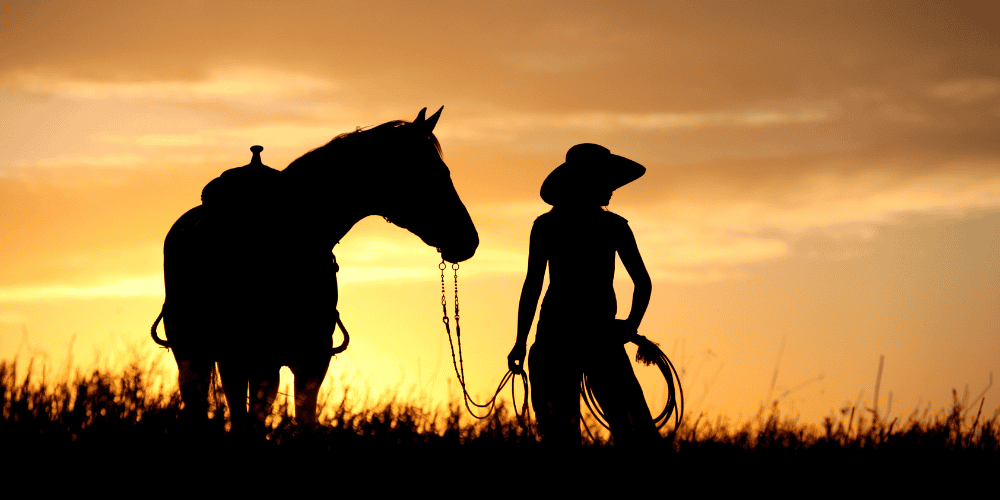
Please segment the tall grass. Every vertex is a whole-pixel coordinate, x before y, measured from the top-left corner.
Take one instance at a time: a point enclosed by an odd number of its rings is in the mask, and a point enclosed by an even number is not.
[[[117,371],[97,369],[85,374],[80,372],[57,381],[33,375],[30,367],[19,375],[16,362],[0,361],[3,423],[0,427],[0,439],[5,449],[94,446],[152,446],[191,441],[193,435],[201,445],[225,444],[229,426],[221,400],[213,400],[209,414],[196,419],[185,416],[178,391],[154,367],[134,362]],[[748,421],[735,426],[722,418],[708,423],[703,416],[686,416],[676,431],[664,432],[664,451],[674,450],[681,456],[763,455],[786,456],[852,453],[908,454],[947,453],[979,454],[1000,452],[1000,412],[983,416],[983,400],[959,399],[956,391],[952,408],[936,412],[915,412],[906,418],[885,419],[874,411],[848,407],[826,419],[820,426],[806,425],[782,415],[776,403]],[[303,429],[295,424],[285,403],[277,405],[272,426],[264,436],[271,447],[302,446],[319,449],[365,449],[388,447],[418,449],[464,448],[520,449],[536,447],[537,435],[532,424],[523,425],[508,403],[485,420],[470,420],[457,399],[444,408],[426,409],[415,403],[388,399],[374,403],[352,404],[346,395],[337,403],[324,403],[318,429]],[[609,445],[608,433],[596,433],[592,440],[584,433],[584,443],[591,448]],[[592,432],[596,424],[584,415]]]
[[[854,407],[841,409],[839,415],[826,417],[819,426],[798,423],[797,419],[782,416],[776,402],[766,412],[762,409],[756,417],[735,427],[722,419],[709,423],[698,417],[683,422],[674,441],[677,449],[683,452],[756,452],[760,454],[796,455],[803,454],[834,454],[848,452],[864,453],[869,452],[887,455],[919,455],[961,452],[973,454],[1000,452],[1000,409],[989,418],[982,416],[983,401],[972,411],[955,397],[953,407],[936,413],[915,411],[906,418],[885,419],[875,412],[868,410],[863,412]]]
[[[18,374],[15,361],[0,361],[0,385],[3,423],[0,427],[0,440],[5,446],[25,449],[74,443],[107,446],[113,444],[145,445],[169,443],[181,438],[186,446],[192,437],[202,444],[222,444],[230,427],[223,397],[216,389],[210,395],[210,410],[207,415],[198,417],[185,414],[179,392],[174,384],[166,384],[155,367],[133,362],[118,371],[97,369],[87,374],[77,373],[55,383],[35,375],[30,364],[23,374]],[[293,422],[286,398],[279,398],[270,422],[272,426],[263,437],[277,446],[298,442],[320,447],[425,446],[437,447],[455,445],[506,445],[536,441],[534,426],[522,426],[507,406],[502,407],[488,418],[469,423],[457,399],[446,407],[429,410],[416,404],[389,399],[372,403],[352,404],[346,395],[338,404],[328,402],[322,405],[319,429],[302,429]]]

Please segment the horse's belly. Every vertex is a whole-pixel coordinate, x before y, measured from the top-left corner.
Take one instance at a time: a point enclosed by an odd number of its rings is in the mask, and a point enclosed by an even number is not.
[[[284,360],[292,359],[301,353],[331,348],[331,336],[336,322],[337,289],[335,273],[321,264],[317,266],[279,266],[263,268],[251,266],[223,266],[189,281],[189,285],[180,287],[177,293],[168,295],[165,326],[168,339],[191,349],[199,349],[217,359],[221,356],[266,357]]]

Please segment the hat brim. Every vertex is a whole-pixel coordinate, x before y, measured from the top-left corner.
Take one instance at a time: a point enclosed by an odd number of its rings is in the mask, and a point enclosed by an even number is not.
[[[618,155],[609,154],[594,162],[565,162],[552,171],[543,182],[540,192],[543,201],[554,206],[561,203],[578,199],[580,195],[600,194],[613,191],[637,179],[646,173],[646,169],[643,165]]]

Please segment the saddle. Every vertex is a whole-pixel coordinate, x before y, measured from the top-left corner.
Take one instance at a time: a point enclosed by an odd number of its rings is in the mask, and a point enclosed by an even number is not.
[[[201,197],[202,203],[211,214],[226,214],[230,216],[246,215],[253,216],[271,212],[282,193],[283,179],[279,171],[263,164],[260,155],[264,147],[257,145],[250,147],[253,154],[250,164],[227,170],[211,181],[203,188]]]

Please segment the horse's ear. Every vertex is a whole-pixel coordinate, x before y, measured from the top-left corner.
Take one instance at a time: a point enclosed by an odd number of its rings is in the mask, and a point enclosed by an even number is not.
[[[426,121],[425,120],[425,114],[427,109],[426,107],[422,109],[421,109],[417,117],[412,123],[415,124],[421,124]]]
[[[425,127],[428,133],[432,132],[443,110],[443,105],[441,108],[428,119],[427,119]]]

